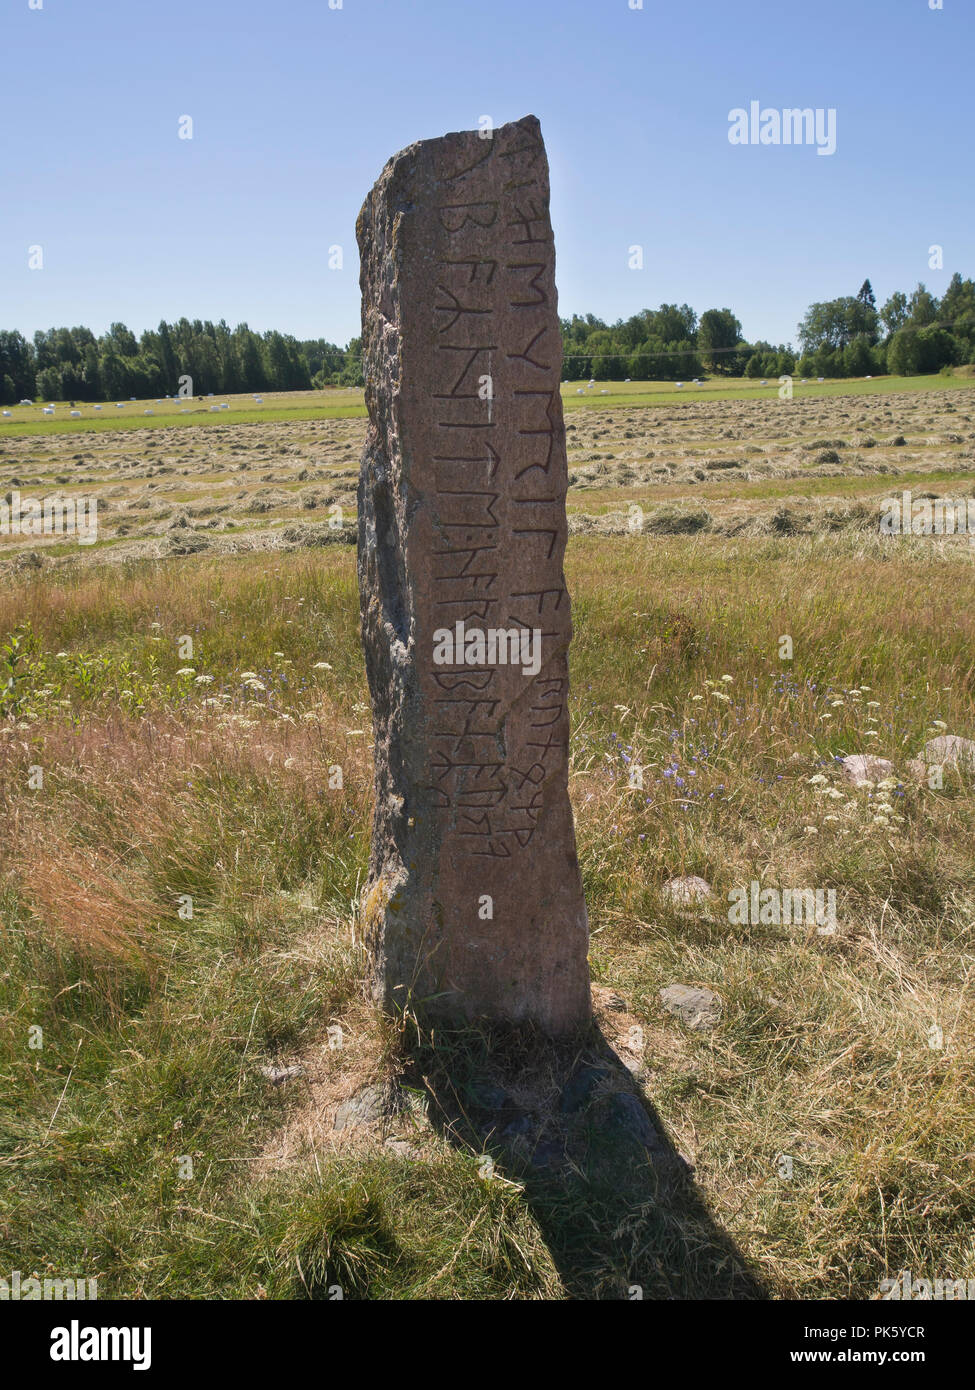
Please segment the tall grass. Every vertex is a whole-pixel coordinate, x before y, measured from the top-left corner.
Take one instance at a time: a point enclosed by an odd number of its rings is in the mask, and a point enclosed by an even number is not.
[[[353,554],[337,547],[324,552],[182,561],[17,581],[0,596],[0,644],[17,636],[0,740],[0,1268],[100,1275],[102,1296],[327,1298],[336,1284],[350,1297],[548,1297],[625,1278],[638,1251],[656,1297],[706,1293],[723,1249],[706,1225],[679,1228],[665,1204],[628,1214],[615,1237],[605,1224],[612,1204],[584,1185],[563,1200],[516,1180],[486,1181],[473,1154],[430,1135],[416,1156],[387,1149],[333,1152],[304,1082],[274,1087],[260,1068],[294,1059],[342,1070],[322,1040],[332,1022],[358,1037],[368,1016],[353,909],[367,864],[371,731],[360,659]],[[824,539],[574,538],[566,562],[574,604],[571,788],[592,929],[593,978],[619,992],[644,1033],[641,1082],[677,1147],[689,1158],[709,1213],[779,1297],[871,1297],[888,1273],[975,1277],[971,972],[975,915],[975,818],[971,783],[948,769],[941,791],[909,776],[905,763],[941,728],[975,738],[975,611],[971,565],[947,562],[922,538],[887,548],[840,535]],[[764,885],[834,887],[839,902],[835,934],[729,920],[727,892],[756,878]],[[689,1032],[660,1008],[659,989],[674,982],[710,987],[723,999],[721,1024],[711,1033]],[[839,757],[864,750],[894,761],[890,785],[858,790],[841,777]],[[309,1160],[270,1169],[262,1156],[295,1118],[309,1130]],[[692,872],[714,885],[711,902],[679,909],[660,892],[667,879]],[[399,1066],[396,1045],[375,1051],[377,1068]]]

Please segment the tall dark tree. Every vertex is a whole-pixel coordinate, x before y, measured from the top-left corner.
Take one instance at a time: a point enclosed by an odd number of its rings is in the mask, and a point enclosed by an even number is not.
[[[9,404],[24,398],[33,399],[36,391],[35,378],[36,369],[31,346],[20,332],[2,330],[0,334],[0,374],[12,384],[12,395],[9,388],[4,388],[8,398],[4,400],[4,404]]]

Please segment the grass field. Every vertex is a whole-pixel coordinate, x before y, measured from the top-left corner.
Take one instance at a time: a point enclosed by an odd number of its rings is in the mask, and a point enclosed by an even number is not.
[[[10,545],[0,612],[0,886],[0,1268],[97,1275],[100,1298],[329,1298],[475,1298],[648,1297],[873,1299],[887,1276],[975,1278],[975,853],[975,786],[950,766],[936,790],[907,765],[941,731],[975,738],[975,551],[961,538],[877,536],[874,509],[881,488],[972,493],[975,396],[940,378],[929,391],[768,402],[729,396],[602,412],[588,399],[569,432],[572,526],[566,573],[573,598],[571,790],[590,919],[601,1040],[623,1059],[691,1178],[663,1188],[643,1158],[602,1154],[594,1132],[592,1165],[558,1174],[483,1158],[430,1117],[439,1067],[465,1095],[486,1060],[480,1035],[421,1041],[379,1017],[364,997],[355,906],[366,870],[371,799],[371,726],[359,640],[354,548],[301,533],[272,546],[269,527],[342,502],[350,513],[360,421],[288,421],[183,432],[173,446],[148,433],[70,453],[70,439],[11,441],[0,458],[0,482],[105,491],[116,520],[171,483],[141,534],[108,532],[86,557],[63,541]],[[766,887],[812,885],[836,891],[836,932],[729,921],[729,891],[756,880]],[[411,1101],[391,1127],[335,1128],[336,1110],[368,1084],[400,1079]],[[713,1031],[690,1030],[662,1008],[658,991],[674,982],[714,990],[722,1011]],[[891,759],[896,772],[877,786],[854,787],[837,760],[864,751]],[[239,519],[224,548],[163,547],[165,537],[205,531],[213,519]],[[665,894],[667,880],[691,873],[713,885],[710,900],[683,908]],[[632,500],[684,530],[626,531]],[[518,1057],[544,1060],[545,1043],[523,1035]],[[302,1073],[277,1085],[261,1069],[301,1065]],[[269,489],[276,506],[247,516],[243,509]]]
[[[365,418],[365,407],[361,388],[327,388],[321,390],[284,393],[263,393],[259,406],[253,393],[176,400],[172,398],[100,403],[55,402],[55,417],[44,417],[41,404],[9,406],[9,416],[0,420],[0,438],[116,430],[136,430],[234,423],[268,423],[302,420]],[[589,389],[588,380],[561,384],[566,410],[673,404],[678,401],[778,400],[779,382],[772,380],[765,387],[753,379],[718,377],[695,383],[606,382]],[[795,397],[809,399],[842,395],[883,395],[943,388],[948,384],[975,386],[975,377],[928,376],[802,381],[796,376],[793,386]],[[71,418],[72,407],[80,413],[80,418]]]
[[[881,501],[893,490],[966,492],[973,467],[970,382],[938,377],[928,390],[801,397],[738,397],[733,389],[653,406],[630,405],[631,396],[589,398],[576,410],[567,394],[568,506],[573,529],[624,532],[633,527],[632,507],[640,507],[649,530],[698,530],[726,534],[765,534],[778,530],[876,529]],[[158,429],[159,416],[130,421],[131,429],[92,426],[86,434],[45,425],[26,437],[0,433],[0,484],[6,496],[77,499],[97,502],[97,539],[84,547],[57,533],[38,534],[0,528],[0,569],[19,564],[66,566],[91,563],[95,556],[120,562],[207,550],[216,553],[267,550],[352,537],[365,419],[334,413],[328,418],[309,418],[307,403],[287,397],[277,418],[244,422],[205,410],[206,428]]]
[[[55,402],[55,416],[44,416],[41,404],[9,406],[9,416],[0,421],[0,437],[29,437],[33,435],[178,428],[235,423],[269,423],[299,419],[325,419],[365,417],[363,390],[355,388],[327,388],[316,391],[265,393],[259,405],[255,393],[227,395],[179,400],[171,398],[102,403]],[[79,418],[71,418],[72,408],[79,412]]]

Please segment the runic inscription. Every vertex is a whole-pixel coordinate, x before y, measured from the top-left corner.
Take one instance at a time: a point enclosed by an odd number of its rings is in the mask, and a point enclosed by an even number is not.
[[[559,1033],[588,1019],[587,926],[567,791],[569,600],[564,581],[566,458],[560,390],[561,359],[547,162],[538,122],[530,117],[492,132],[456,134],[412,146],[391,160],[363,206],[357,227],[362,263],[364,373],[369,421],[359,493],[359,570],[364,643],[376,733],[376,811],[364,917],[378,992],[390,1008],[410,1006],[434,1014],[533,1022]]]

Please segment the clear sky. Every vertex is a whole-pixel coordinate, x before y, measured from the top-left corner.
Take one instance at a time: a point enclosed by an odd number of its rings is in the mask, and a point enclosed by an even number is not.
[[[389,156],[414,140],[535,113],[541,120],[551,165],[560,313],[591,312],[610,321],[664,301],[734,309],[748,339],[795,340],[797,323],[809,302],[856,291],[869,276],[879,301],[922,280],[939,295],[954,270],[975,275],[975,188],[972,127],[975,2],[966,0],[848,0],[785,5],[774,0],[642,0],[487,0],[314,0],[44,0],[0,1],[0,66],[4,131],[0,172],[0,326],[24,331],[82,323],[99,332],[118,319],[137,332],[184,315],[344,342],[359,331],[359,295],[354,223],[363,198]],[[822,156],[814,146],[729,144],[729,112],[754,100],[769,108],[836,108],[836,153]],[[928,268],[930,245],[944,246],[944,270]],[[28,247],[43,247],[43,270],[28,270]],[[343,247],[343,269],[328,270],[328,247]],[[628,269],[628,248],[643,246],[643,270]],[[193,140],[178,139],[179,118],[192,116]]]

